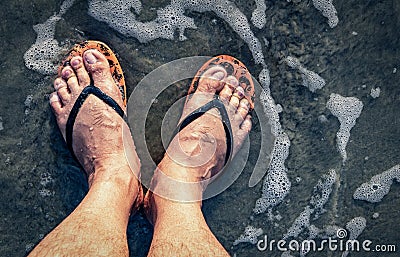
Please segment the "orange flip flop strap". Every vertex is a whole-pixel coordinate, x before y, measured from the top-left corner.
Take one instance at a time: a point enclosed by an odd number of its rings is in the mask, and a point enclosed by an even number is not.
[[[195,76],[190,86],[188,93],[189,95],[193,93],[197,89],[198,85],[200,79],[202,74],[211,67],[217,65],[224,67],[227,72],[228,77],[231,75],[237,78],[240,86],[244,89],[245,98],[249,101],[250,105],[250,109],[254,108],[255,91],[253,82],[252,77],[246,66],[242,62],[231,56],[227,55],[220,55],[212,58],[203,65],[198,71]]]
[[[126,86],[124,77],[122,69],[118,60],[116,56],[112,50],[104,43],[99,41],[89,40],[77,44],[70,50],[66,58],[62,62],[58,69],[58,75],[61,76],[61,72],[66,63],[70,61],[74,56],[82,56],[85,51],[89,49],[95,49],[102,53],[105,56],[109,63],[111,73],[120,91],[121,91],[124,105],[125,107],[127,102],[126,95]]]

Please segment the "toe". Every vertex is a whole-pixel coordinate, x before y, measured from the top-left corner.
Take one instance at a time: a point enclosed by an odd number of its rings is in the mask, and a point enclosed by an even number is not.
[[[221,99],[226,100],[226,102],[229,102],[234,90],[239,84],[238,80],[234,77],[232,76],[230,76],[225,79],[225,85],[223,89],[221,91],[219,95]]]
[[[119,93],[118,87],[115,84],[115,82],[111,74],[110,69],[109,63],[105,56],[96,49],[91,49],[84,52],[83,58],[86,69],[93,80],[93,83],[116,100],[118,103],[121,97],[116,97]]]
[[[61,100],[62,104],[64,105],[70,101],[71,97],[71,95],[68,88],[67,83],[64,79],[60,78],[57,78],[54,82],[54,88],[55,88],[58,95]]]
[[[54,92],[50,94],[49,99],[50,104],[52,108],[52,109],[56,115],[59,115],[61,113],[62,109],[62,105],[61,100],[57,93],[58,92]]]
[[[99,52],[100,51],[94,49],[86,50],[83,56],[86,69],[91,75],[93,79],[95,82],[106,81],[113,77],[111,77],[111,76],[109,64],[105,56]]]
[[[67,82],[67,86],[70,92],[74,94],[75,93],[79,91],[79,86],[78,81],[76,75],[71,66],[68,66],[64,67],[61,73],[63,79]]]
[[[88,73],[83,63],[83,60],[81,56],[76,56],[72,58],[70,63],[72,67],[75,71],[78,81],[80,87],[84,87],[90,84],[90,78]]]
[[[251,116],[249,115],[247,115],[242,123],[240,128],[241,130],[242,131],[246,133],[246,135],[250,132],[252,127]]]
[[[226,73],[225,69],[221,66],[216,66],[209,68],[206,72],[202,74],[199,83],[199,85],[196,92],[202,92],[214,94],[218,91],[221,90],[224,85],[223,80],[226,76],[227,73]]]
[[[246,117],[248,113],[250,108],[250,104],[246,98],[244,98],[239,102],[239,106],[237,112],[242,118],[242,119],[246,119],[244,118]]]
[[[241,124],[239,129],[234,136],[234,144],[233,155],[235,155],[238,151],[242,145],[244,141],[248,135],[252,127],[251,116],[249,115],[247,115]]]
[[[239,87],[236,88],[234,93],[232,95],[230,99],[230,104],[236,108],[238,108],[240,101],[244,96],[244,92],[243,88],[239,86]]]

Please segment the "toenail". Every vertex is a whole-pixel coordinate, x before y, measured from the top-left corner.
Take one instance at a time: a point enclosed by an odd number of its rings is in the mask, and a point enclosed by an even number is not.
[[[244,89],[242,87],[238,86],[235,91],[235,92],[238,96],[243,97],[244,95]]]
[[[232,87],[233,86],[235,88],[239,85],[238,80],[236,78],[232,77],[228,77],[226,80],[228,85]]]
[[[240,101],[240,106],[245,108],[249,109],[250,105],[248,101],[242,101],[244,100]]]
[[[225,73],[221,71],[215,73],[210,77],[217,80],[221,80],[225,77]]]
[[[59,96],[56,94],[51,94],[49,98],[49,101],[50,103],[55,102],[59,102],[60,100]]]
[[[74,66],[76,66],[80,64],[80,60],[79,59],[76,59],[72,60],[71,64]]]
[[[92,64],[96,63],[97,62],[97,58],[91,53],[89,52],[85,54],[85,59],[87,63]]]
[[[65,86],[67,85],[61,82],[56,82],[55,86],[53,87],[57,90],[58,90],[63,87],[67,87]]]
[[[71,70],[67,69],[63,71],[63,77],[68,78],[70,78],[68,77],[72,74]]]

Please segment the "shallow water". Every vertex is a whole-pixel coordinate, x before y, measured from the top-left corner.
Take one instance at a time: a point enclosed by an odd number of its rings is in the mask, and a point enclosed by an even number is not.
[[[329,224],[344,227],[347,222],[357,216],[365,217],[368,225],[358,239],[372,241],[376,244],[396,244],[399,249],[400,187],[396,181],[382,201],[376,204],[353,200],[352,194],[358,186],[373,176],[399,164],[400,148],[400,51],[400,2],[393,0],[379,1],[333,1],[339,16],[339,25],[331,30],[325,19],[312,5],[312,1],[278,1],[267,4],[267,26],[261,30],[251,27],[260,40],[263,36],[271,42],[262,48],[271,76],[271,95],[283,108],[280,117],[281,124],[291,141],[290,152],[286,165],[292,186],[289,195],[273,210],[282,216],[282,220],[269,222],[266,213],[255,215],[252,210],[261,193],[262,182],[249,189],[248,182],[257,157],[260,124],[255,124],[250,136],[252,150],[246,168],[232,186],[221,194],[204,202],[203,209],[208,225],[232,256],[280,256],[280,252],[260,252],[255,245],[247,244],[232,245],[247,225],[262,228],[269,238],[279,240],[308,203],[318,180],[331,169],[335,169],[340,178],[325,207],[328,211],[311,224],[321,227]],[[87,191],[84,174],[67,150],[48,104],[48,95],[52,90],[52,76],[44,76],[25,67],[23,55],[35,41],[36,35],[31,26],[45,21],[59,9],[62,1],[17,1],[5,0],[0,11],[0,37],[2,44],[0,55],[1,74],[0,115],[3,128],[0,132],[0,230],[0,256],[23,256],[76,207]],[[106,42],[117,52],[126,76],[129,94],[146,74],[163,64],[182,57],[201,55],[208,56],[227,53],[243,61],[255,77],[262,68],[255,65],[248,47],[228,25],[213,13],[187,13],[196,20],[197,30],[186,30],[187,41],[155,40],[145,44],[124,36],[89,16],[86,1],[77,1],[57,24],[56,39],[60,42],[70,44],[86,39],[96,39]],[[340,123],[325,106],[331,93],[357,97],[363,102],[364,108],[353,129],[347,147],[348,160],[344,166],[337,150],[335,138]],[[132,256],[146,256],[151,240],[152,228],[141,212],[131,218],[128,229],[129,246]],[[313,93],[301,85],[301,75],[291,69],[281,60],[288,55],[297,57],[304,66],[322,76],[327,83],[325,87]],[[162,158],[157,128],[149,125],[149,143],[154,160]],[[151,20],[156,16],[155,10],[169,2],[145,1],[140,19]],[[183,86],[169,91],[158,100],[160,110],[166,110],[171,103],[166,101],[186,94]],[[255,6],[253,2],[234,1],[248,18]],[[349,256],[397,256],[396,253],[377,253],[353,252]],[[306,256],[342,256],[337,252],[311,253]],[[369,95],[372,87],[381,87],[381,95],[374,99]],[[153,112],[148,121],[158,120],[159,113]],[[324,114],[328,122],[320,123],[317,117]],[[374,213],[380,213],[378,218],[372,218]]]

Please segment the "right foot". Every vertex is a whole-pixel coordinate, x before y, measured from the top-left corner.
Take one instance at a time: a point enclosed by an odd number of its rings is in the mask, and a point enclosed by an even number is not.
[[[219,112],[215,109],[211,109],[188,125],[173,139],[168,148],[165,156],[158,166],[153,177],[151,187],[152,192],[149,190],[145,198],[145,208],[151,220],[155,221],[156,205],[157,200],[164,197],[170,200],[177,201],[193,196],[192,201],[201,201],[201,195],[209,179],[217,175],[222,169],[225,164],[225,157],[227,151],[226,136]],[[248,100],[243,97],[244,89],[240,86],[237,78],[231,75],[227,75],[227,71],[222,66],[216,65],[209,68],[201,76],[197,89],[185,105],[182,116],[181,121],[194,110],[213,100],[216,94],[223,103],[228,113],[233,135],[233,155],[239,150],[251,129],[251,118],[249,114],[250,104]],[[187,187],[188,182],[180,186],[179,181],[190,182],[192,186]]]
[[[79,110],[73,129],[73,147],[75,155],[85,170],[90,187],[95,184],[111,182],[129,190],[127,201],[133,202],[137,198],[137,202],[141,202],[142,191],[138,180],[140,166],[140,162],[135,150],[134,144],[126,124],[120,116],[109,106],[97,97],[90,95]],[[63,68],[54,82],[55,91],[50,95],[50,102],[58,124],[64,138],[66,138],[66,124],[72,108],[79,95],[92,79],[94,85],[116,101],[125,111],[121,93],[110,72],[109,64],[105,56],[96,49],[85,50],[82,56],[74,56],[70,61],[70,65]],[[131,149],[130,153],[126,153],[125,149]],[[126,159],[130,158],[130,164]]]

